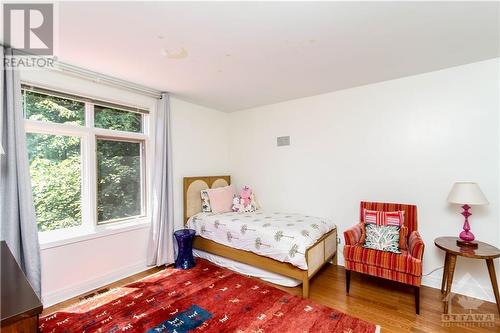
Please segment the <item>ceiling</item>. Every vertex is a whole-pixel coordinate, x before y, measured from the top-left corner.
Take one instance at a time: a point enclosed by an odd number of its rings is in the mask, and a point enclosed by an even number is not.
[[[221,2],[179,2],[64,2],[59,4],[59,44],[58,57],[65,62],[169,92],[191,102],[228,112],[431,71],[492,58],[499,56],[499,2],[493,2]]]

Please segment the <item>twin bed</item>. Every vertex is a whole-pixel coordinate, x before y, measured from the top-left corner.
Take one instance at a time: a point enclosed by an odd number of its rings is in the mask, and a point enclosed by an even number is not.
[[[186,226],[196,230],[196,234],[193,246],[196,253],[201,254],[213,261],[219,259],[226,258],[233,262],[241,263],[241,272],[250,275],[258,276],[264,272],[269,272],[297,280],[302,283],[303,297],[309,297],[309,281],[322,266],[331,260],[335,265],[337,260],[337,231],[335,226],[331,221],[315,217],[277,212],[268,212],[259,210],[255,212],[232,212],[217,214],[201,212],[201,190],[231,185],[230,176],[210,176],[206,177],[184,177],[184,222]],[[245,272],[245,268],[256,267],[255,274]]]

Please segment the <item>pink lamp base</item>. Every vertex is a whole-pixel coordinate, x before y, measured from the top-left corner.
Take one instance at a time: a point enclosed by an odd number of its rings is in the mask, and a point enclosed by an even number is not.
[[[457,240],[457,245],[462,247],[466,247],[477,248],[478,244],[475,242],[473,242],[475,238],[474,234],[470,231],[470,226],[468,220],[468,219],[472,214],[469,212],[470,206],[466,204],[462,206],[463,210],[462,214],[465,218],[464,224],[463,226],[463,230],[459,235],[460,240]]]
[[[466,242],[470,242],[474,241],[475,237],[472,232],[464,230],[459,234],[459,238],[463,241]]]

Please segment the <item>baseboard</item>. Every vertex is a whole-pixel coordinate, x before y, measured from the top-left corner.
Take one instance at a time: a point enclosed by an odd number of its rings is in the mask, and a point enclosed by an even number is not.
[[[466,280],[461,283],[459,277],[455,276],[452,286],[452,293],[463,295],[467,296],[472,297],[486,301],[495,303],[495,299],[493,291],[491,288],[485,288],[479,283],[469,276],[462,277]],[[425,276],[422,279],[422,285],[438,289],[441,289],[442,277],[442,270],[440,274]],[[471,290],[471,288],[465,288],[471,284],[472,282],[475,286],[474,291]]]
[[[145,260],[137,263],[108,272],[106,274],[83,281],[82,282],[58,289],[42,295],[42,302],[45,308],[98,288],[146,270],[150,268],[147,265]]]

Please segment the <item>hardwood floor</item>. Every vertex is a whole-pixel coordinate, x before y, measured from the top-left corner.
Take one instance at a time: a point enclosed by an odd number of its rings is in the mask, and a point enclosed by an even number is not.
[[[473,313],[483,313],[494,314],[495,318],[494,327],[443,327],[441,319],[443,309],[442,296],[439,289],[421,286],[420,315],[415,315],[413,288],[397,283],[352,272],[351,277],[350,293],[346,296],[345,289],[345,271],[343,266],[330,266],[322,269],[311,282],[310,289],[310,298],[317,302],[331,307],[382,326],[382,332],[462,332],[466,333],[477,332],[500,332],[500,319],[494,303],[485,302]],[[453,313],[467,313],[458,303],[458,297],[454,297],[452,307]],[[286,290],[297,295],[301,295],[300,288],[288,288],[276,286],[281,289]]]
[[[84,294],[75,297],[54,305],[44,309],[40,317],[59,311],[71,305],[79,302],[85,298],[90,297],[94,294],[104,289],[111,289],[120,287],[131,283],[141,279],[147,276],[155,273],[165,268],[162,267],[155,267],[134,275],[133,275],[110,284],[96,289]]]
[[[350,291],[348,296],[345,292],[345,269],[341,266],[326,265],[311,281],[310,290],[310,298],[314,301],[331,307],[376,324],[381,325],[383,333],[390,332],[461,332],[465,333],[480,332],[500,332],[500,320],[494,303],[484,302],[474,313],[494,314],[495,322],[494,327],[481,327],[477,324],[471,327],[443,327],[441,317],[443,307],[440,290],[427,287],[421,287],[421,315],[415,315],[413,288],[388,281],[352,273]],[[160,270],[158,267],[149,270],[116,282],[103,288],[115,288],[132,282]],[[79,301],[79,296],[69,300],[45,309],[43,315],[54,312]],[[457,302],[460,297],[454,297],[452,307],[453,313],[468,313]],[[302,292],[300,287],[288,288],[274,285],[277,287],[299,296]]]

